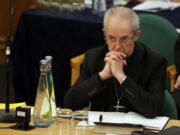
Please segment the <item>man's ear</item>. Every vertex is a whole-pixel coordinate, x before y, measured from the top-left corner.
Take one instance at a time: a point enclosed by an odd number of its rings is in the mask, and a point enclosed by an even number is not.
[[[137,31],[139,32],[136,32],[134,39],[134,41],[137,41],[141,35],[141,31]]]

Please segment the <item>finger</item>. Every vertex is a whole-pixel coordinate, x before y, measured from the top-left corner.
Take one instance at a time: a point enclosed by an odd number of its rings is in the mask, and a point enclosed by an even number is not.
[[[174,86],[176,89],[180,88],[180,85],[177,81]]]
[[[108,62],[112,61],[111,60],[111,58],[109,57],[105,57],[104,59],[105,63]]]
[[[118,59],[120,58],[116,55],[110,55],[110,58],[116,61],[120,60]]]
[[[116,55],[119,59],[123,59],[127,57],[124,53],[120,52],[116,52],[112,51],[110,53],[109,51],[106,55],[106,57],[110,57],[112,55]]]
[[[124,59],[127,57],[124,53],[120,52],[119,51],[118,56]]]
[[[127,65],[127,63],[125,59],[123,62],[124,65]]]
[[[176,90],[178,88],[177,84],[175,84],[174,87]]]

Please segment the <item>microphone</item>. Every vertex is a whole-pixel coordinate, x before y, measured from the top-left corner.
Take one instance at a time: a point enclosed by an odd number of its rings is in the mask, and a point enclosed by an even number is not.
[[[15,0],[11,0],[10,4],[10,8],[8,22],[8,31],[6,36],[6,40],[5,44],[6,48],[6,66],[7,64],[6,71],[6,93],[5,106],[5,110],[0,110],[0,122],[8,123],[12,123],[12,122],[14,123],[16,121],[15,110],[10,110],[9,107],[10,100],[9,102],[10,94],[9,96],[10,92],[9,94],[11,88],[14,88],[12,87],[11,86],[12,82],[11,77],[11,72],[10,57],[11,51],[10,53],[11,41],[11,28],[14,14]]]

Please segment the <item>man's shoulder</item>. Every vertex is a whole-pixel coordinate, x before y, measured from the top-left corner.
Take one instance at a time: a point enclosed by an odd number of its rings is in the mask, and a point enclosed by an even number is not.
[[[135,59],[139,58],[141,62],[145,64],[148,68],[156,67],[160,65],[168,66],[167,65],[167,61],[166,57],[162,55],[155,50],[153,50],[147,46],[141,43],[138,43],[137,47],[138,45],[137,50],[138,54],[135,55],[139,56]]]
[[[157,51],[152,49],[146,45],[140,42],[137,42],[138,46],[138,50],[139,48],[140,52],[144,52],[145,55],[152,59],[156,58],[157,59],[167,59]]]
[[[105,54],[107,50],[107,46],[106,45],[102,45],[104,46],[100,46],[95,48],[89,49],[88,52],[87,50],[85,54],[89,56],[90,54],[90,56],[94,56],[102,54]]]
[[[89,71],[91,71],[93,73],[99,71],[101,67],[104,62],[104,57],[107,51],[107,46],[106,45],[102,46],[90,49],[87,51],[86,50],[84,63],[86,63],[87,67],[88,69],[89,67]]]

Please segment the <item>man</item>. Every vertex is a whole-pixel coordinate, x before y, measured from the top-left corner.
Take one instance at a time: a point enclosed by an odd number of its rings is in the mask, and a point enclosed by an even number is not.
[[[105,13],[104,20],[104,32],[105,38],[107,45],[90,50],[86,52],[84,62],[82,66],[82,70],[79,78],[76,83],[66,94],[64,100],[65,107],[71,108],[72,110],[81,109],[91,103],[91,110],[102,111],[132,111],[137,112],[147,117],[151,118],[160,115],[164,95],[166,72],[166,62],[165,58],[154,52],[141,43],[135,42],[139,37],[141,33],[139,30],[139,19],[133,10],[123,7],[119,7],[117,6],[110,9]]]
[[[177,79],[175,85],[174,84],[175,89],[172,94],[173,97],[175,101],[177,107],[178,115],[179,119],[180,117],[180,36],[179,36],[176,42],[174,50],[175,55],[174,56],[175,64],[177,72]]]
[[[180,36],[179,36],[176,42],[174,50],[175,54],[174,56],[175,64],[177,71],[177,80],[174,86],[176,90],[177,89],[180,89]]]

